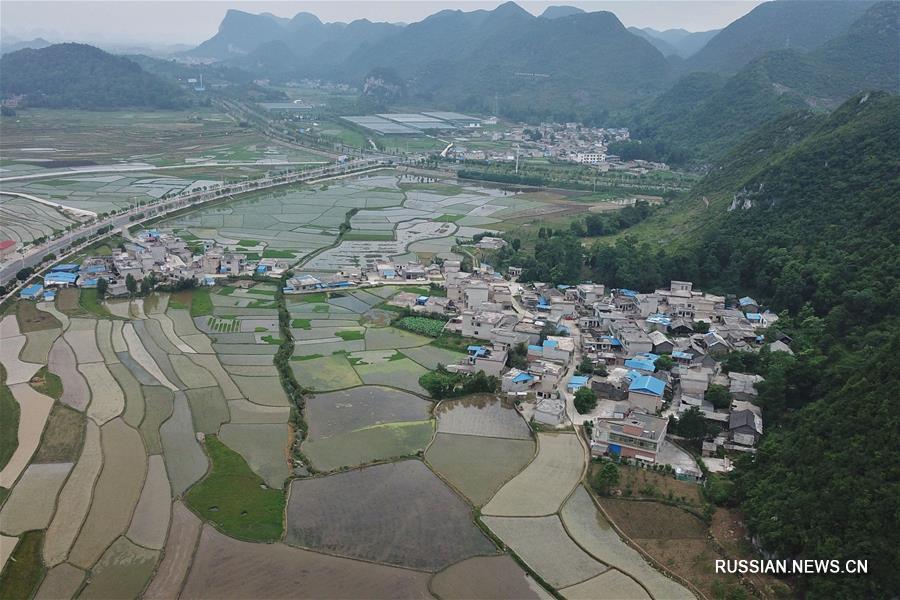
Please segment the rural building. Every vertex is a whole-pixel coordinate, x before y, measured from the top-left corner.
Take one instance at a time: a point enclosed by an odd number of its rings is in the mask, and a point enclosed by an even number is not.
[[[659,418],[637,411],[631,411],[620,419],[595,419],[592,431],[591,448],[591,453],[596,456],[608,454],[655,463],[660,448],[664,440],[668,423],[666,419]]]
[[[648,412],[656,413],[661,408],[666,385],[664,381],[647,375],[643,375],[633,379],[628,389],[628,400],[633,407],[640,408]]]
[[[39,300],[43,293],[43,287],[39,284],[33,284],[26,287],[20,291],[19,296],[20,298],[28,300]]]
[[[558,398],[542,398],[537,402],[534,412],[534,420],[539,423],[552,426],[560,425],[565,420],[565,402]]]

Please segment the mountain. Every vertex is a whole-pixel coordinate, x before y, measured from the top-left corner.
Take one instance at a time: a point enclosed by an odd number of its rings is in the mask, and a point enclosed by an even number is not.
[[[671,29],[663,31],[658,31],[651,28],[643,28],[629,27],[629,31],[646,39],[667,57],[673,55],[687,58],[699,51],[711,39],[721,30],[712,30],[700,32],[689,32],[683,29]]]
[[[81,44],[68,43],[54,45],[40,49],[25,49],[3,55],[0,59],[0,95],[25,95],[27,105],[55,108],[106,109],[130,107],[144,107],[168,109],[179,108],[185,105],[185,98],[178,88],[155,75],[146,72],[136,63],[126,58],[114,56],[92,46]]]
[[[183,55],[197,59],[228,61],[243,68],[254,69],[260,75],[295,73],[299,75],[312,75],[327,74],[332,67],[340,62],[361,45],[375,42],[402,29],[400,25],[385,23],[375,23],[364,19],[346,23],[323,23],[314,14],[302,12],[289,19],[277,17],[267,13],[252,14],[237,10],[228,10],[216,35]]]
[[[585,11],[579,8],[571,6],[548,6],[540,16],[544,18],[551,19],[566,17],[579,14],[583,14]]]
[[[900,81],[896,75],[900,70],[900,3],[889,1],[873,5],[842,34],[835,37],[813,51],[782,50],[769,52],[751,62],[729,79],[710,73],[694,73],[683,77],[671,88],[635,111],[631,122],[636,138],[665,142],[670,149],[684,149],[696,161],[710,161],[720,157],[744,135],[779,115],[805,107],[827,110],[833,109],[849,97],[864,89],[879,89],[900,94]]]
[[[793,49],[803,51],[815,49],[830,39],[845,33],[851,24],[863,14],[874,3],[867,1],[829,0],[778,0],[762,3],[747,14],[727,26],[706,43],[704,47],[686,61],[683,67],[685,71],[709,71],[731,75],[753,60],[772,50]]]
[[[34,38],[36,39],[25,41],[14,41],[0,46],[0,54],[4,54],[27,48],[38,49],[52,45],[50,42],[42,38]]]
[[[407,77],[407,91],[415,101],[452,106],[459,110],[493,112],[496,104],[503,115],[523,120],[542,117],[569,120],[599,120],[608,111],[661,90],[670,79],[671,66],[649,42],[630,33],[612,13],[599,11],[550,19],[531,15],[511,1],[491,11],[441,11],[377,43],[362,46],[345,61],[343,75],[347,80],[360,81],[374,68],[394,68]]]

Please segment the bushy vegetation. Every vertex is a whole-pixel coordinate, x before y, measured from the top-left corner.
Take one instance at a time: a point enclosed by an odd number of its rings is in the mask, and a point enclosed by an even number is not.
[[[18,446],[18,429],[20,414],[20,408],[6,383],[6,369],[0,364],[0,413],[3,417],[0,421],[0,469],[6,466]]]
[[[574,395],[574,405],[579,414],[587,414],[596,408],[598,400],[596,395],[591,388],[587,386],[580,387]]]
[[[486,375],[482,370],[471,375],[463,373],[451,373],[440,364],[437,369],[423,374],[419,379],[419,384],[435,399],[449,398],[478,393],[494,393],[500,390],[500,382],[498,378]]]
[[[394,323],[395,326],[418,334],[436,338],[441,334],[446,322],[436,319],[421,317],[408,316],[400,319]]]

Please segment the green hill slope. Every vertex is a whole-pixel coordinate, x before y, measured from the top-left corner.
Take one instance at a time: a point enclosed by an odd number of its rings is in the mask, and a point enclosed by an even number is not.
[[[766,377],[759,396],[767,429],[755,460],[743,461],[732,478],[736,484],[729,501],[738,503],[763,547],[783,558],[868,559],[868,576],[827,575],[801,578],[808,597],[888,597],[900,587],[897,547],[884,532],[900,526],[900,457],[895,448],[900,416],[896,403],[900,374],[896,357],[900,349],[900,182],[900,98],[876,91],[853,97],[827,117],[804,112],[786,116],[763,128],[726,156],[687,199],[674,203],[612,244],[599,245],[589,253],[594,280],[626,286],[637,264],[644,284],[664,284],[669,278],[692,280],[706,290],[747,293],[776,311],[787,310],[777,327],[793,337],[794,356],[764,353],[740,360]],[[641,242],[626,236],[640,232]]]
[[[177,87],[144,70],[136,63],[126,58],[114,56],[92,46],[82,44],[66,43],[39,49],[25,49],[3,55],[0,59],[0,95],[25,95],[27,105],[57,108],[106,109],[130,107],[145,107],[167,109],[179,108],[185,105],[185,98]]]

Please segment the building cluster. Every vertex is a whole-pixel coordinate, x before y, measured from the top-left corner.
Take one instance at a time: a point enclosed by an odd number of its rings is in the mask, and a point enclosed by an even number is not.
[[[148,228],[112,250],[110,256],[90,256],[80,264],[65,264],[57,265],[43,277],[42,289],[46,290],[69,287],[96,288],[100,278],[107,282],[107,296],[122,296],[128,294],[127,283],[129,276],[136,282],[140,282],[150,275],[157,284],[175,283],[181,280],[194,279],[201,284],[212,285],[218,279],[229,276],[250,276],[256,273],[267,275],[279,275],[288,269],[292,261],[288,259],[266,258],[255,258],[251,260],[246,253],[233,252],[217,245],[212,241],[199,240],[190,244],[172,233]]]
[[[528,158],[552,159],[592,166],[603,172],[614,171],[636,174],[645,174],[649,172],[670,169],[665,163],[640,160],[624,160],[609,151],[609,143],[630,140],[630,131],[626,128],[597,128],[571,123],[543,123],[535,128],[520,124],[505,131],[473,131],[463,138],[455,138],[453,146],[447,149],[446,156],[460,160],[507,162]],[[509,148],[484,150],[477,147],[488,140],[494,143],[507,141]]]

